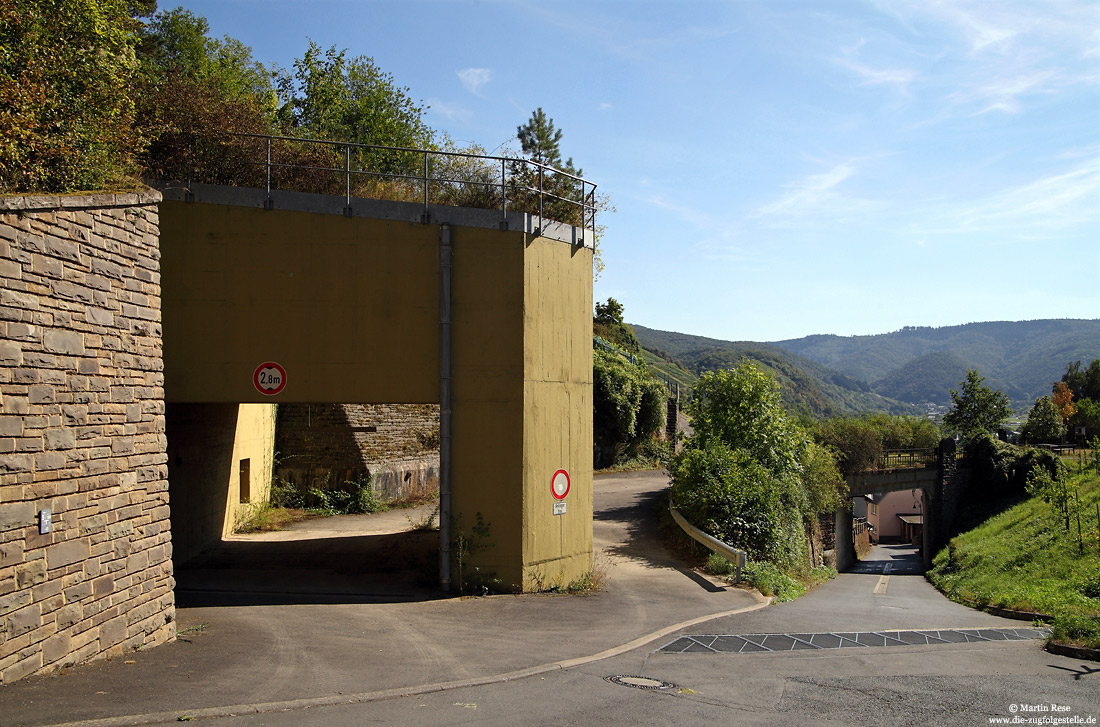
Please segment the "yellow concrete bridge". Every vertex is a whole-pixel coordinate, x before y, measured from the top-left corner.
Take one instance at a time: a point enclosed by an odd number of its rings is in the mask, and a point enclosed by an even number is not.
[[[479,189],[490,189],[494,210],[432,203],[466,181],[434,172],[435,152],[398,149],[418,160],[409,172],[376,174],[353,167],[353,155],[378,149],[327,143],[337,162],[327,169],[340,194],[319,194],[273,188],[273,176],[289,174],[271,151],[295,140],[256,136],[248,139],[260,162],[250,178],[264,187],[174,183],[162,184],[160,231],[166,415],[173,538],[178,558],[184,559],[229,532],[239,502],[261,498],[270,479],[274,408],[279,403],[440,403],[442,585],[451,585],[449,545],[460,533],[472,545],[465,560],[505,588],[528,590],[538,582],[571,581],[592,568],[592,271],[592,183],[534,163],[479,156]],[[387,201],[353,196],[363,176],[399,179],[415,192],[415,201]],[[576,226],[543,218],[544,208],[571,209]],[[510,209],[521,196],[529,211]],[[500,179],[486,178],[485,169],[497,169]]]

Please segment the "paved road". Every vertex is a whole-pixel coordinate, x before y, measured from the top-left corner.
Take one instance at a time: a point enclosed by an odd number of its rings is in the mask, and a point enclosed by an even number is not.
[[[918,575],[908,575],[911,550],[879,548],[867,573],[846,573],[794,602],[746,612],[755,602],[742,590],[725,588],[688,571],[662,550],[654,537],[653,511],[664,479],[647,473],[597,479],[595,541],[607,566],[606,591],[589,598],[535,596],[403,601],[369,600],[385,590],[371,585],[359,598],[331,589],[328,603],[311,603],[304,593],[274,605],[248,605],[263,577],[262,560],[251,549],[240,574],[252,595],[222,597],[229,602],[180,609],[180,624],[208,624],[176,644],[132,656],[133,665],[115,662],[78,668],[66,676],[35,679],[0,689],[0,725],[36,725],[154,713],[163,716],[142,722],[110,719],[105,724],[176,724],[179,717],[206,716],[216,727],[379,724],[600,725],[797,724],[855,725],[989,724],[989,717],[1011,717],[1010,706],[1055,703],[1069,708],[1063,715],[1100,718],[1100,666],[1046,654],[1035,640],[744,653],[671,653],[661,649],[685,636],[850,632],[898,629],[988,629],[1026,626],[948,603]],[[675,685],[665,689],[638,689],[606,681],[615,675],[638,676]],[[664,626],[735,609],[742,613],[704,621],[645,640]],[[318,565],[296,545],[275,554],[305,568]],[[420,686],[447,681],[471,685],[396,697]],[[322,554],[348,552],[334,535],[319,539]],[[214,574],[206,583],[226,585],[225,574]],[[263,712],[249,715],[250,707],[221,708],[256,703]],[[391,698],[376,699],[378,690],[394,687]],[[640,637],[645,641],[623,650],[614,649]],[[295,700],[276,712],[278,700]],[[342,698],[356,703],[321,705]],[[512,671],[508,682],[494,677]],[[607,658],[588,658],[609,649]]]
[[[915,550],[883,545],[853,573],[843,574],[798,601],[709,622],[612,658],[510,682],[362,704],[326,707],[285,714],[250,715],[218,720],[219,727],[356,725],[365,723],[426,725],[704,725],[989,725],[992,719],[1037,716],[1080,718],[1082,724],[1100,717],[1100,664],[1072,660],[1043,652],[1036,641],[976,641],[972,643],[741,653],[667,653],[660,649],[685,635],[855,631],[899,629],[957,629],[966,633],[991,635],[997,629],[1027,629],[1029,624],[1001,619],[948,602],[921,577]],[[614,676],[644,677],[619,681],[668,686],[660,689],[633,688],[607,680]],[[1057,707],[1065,711],[1027,712],[1021,706]]]

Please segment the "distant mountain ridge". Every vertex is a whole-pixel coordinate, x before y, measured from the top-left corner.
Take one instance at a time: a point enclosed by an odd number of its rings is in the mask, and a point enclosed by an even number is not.
[[[813,405],[819,395],[841,398],[830,407],[841,411],[864,405],[886,411],[896,410],[901,404],[948,404],[950,388],[958,389],[967,369],[977,368],[990,386],[1004,391],[1019,409],[1030,405],[1037,397],[1050,393],[1052,383],[1060,379],[1068,363],[1079,360],[1085,363],[1100,357],[1100,319],[1051,319],[1030,321],[973,323],[944,327],[909,327],[890,333],[850,337],[822,334],[770,343],[736,342],[633,326],[642,346],[661,355],[669,356],[695,371],[735,364],[742,356],[770,361],[769,368],[782,371],[790,383],[810,387],[798,395],[810,413],[819,414],[818,409],[830,409],[829,405]]]
[[[893,413],[915,413],[913,406],[875,394],[868,385],[812,360],[767,343],[731,342],[651,329],[638,325],[632,325],[642,348],[660,357],[673,360],[696,375],[709,370],[733,368],[746,359],[771,372],[779,382],[784,405],[792,411],[818,417],[855,414],[867,411],[885,411]]]

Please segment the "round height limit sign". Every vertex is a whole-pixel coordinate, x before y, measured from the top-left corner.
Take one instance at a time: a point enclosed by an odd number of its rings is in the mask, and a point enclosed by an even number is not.
[[[278,363],[270,361],[261,364],[254,370],[253,382],[256,389],[262,394],[271,396],[280,393],[286,385],[287,377],[285,369]]]
[[[553,504],[553,514],[558,515],[565,514],[567,509],[567,503],[564,501],[570,490],[570,480],[568,472],[563,469],[559,469],[553,475],[551,479],[551,493],[555,500]]]

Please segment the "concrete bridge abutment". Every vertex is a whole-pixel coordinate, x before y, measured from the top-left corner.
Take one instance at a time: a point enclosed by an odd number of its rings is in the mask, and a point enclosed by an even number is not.
[[[531,590],[542,584],[573,581],[591,569],[592,462],[591,381],[592,237],[577,245],[579,231],[520,214],[432,206],[426,222],[420,205],[357,199],[352,216],[345,213],[343,200],[310,195],[277,195],[272,210],[248,190],[198,187],[190,201],[167,199],[161,204],[164,304],[166,395],[169,409],[177,405],[304,403],[433,404],[440,403],[441,243],[445,224],[451,248],[451,518],[455,583],[475,578],[501,590]],[[277,362],[286,376],[276,393],[261,393],[252,377],[264,362]],[[568,474],[569,491],[560,502],[552,493],[551,480],[560,469]],[[172,493],[175,504],[187,514],[189,497]]]

